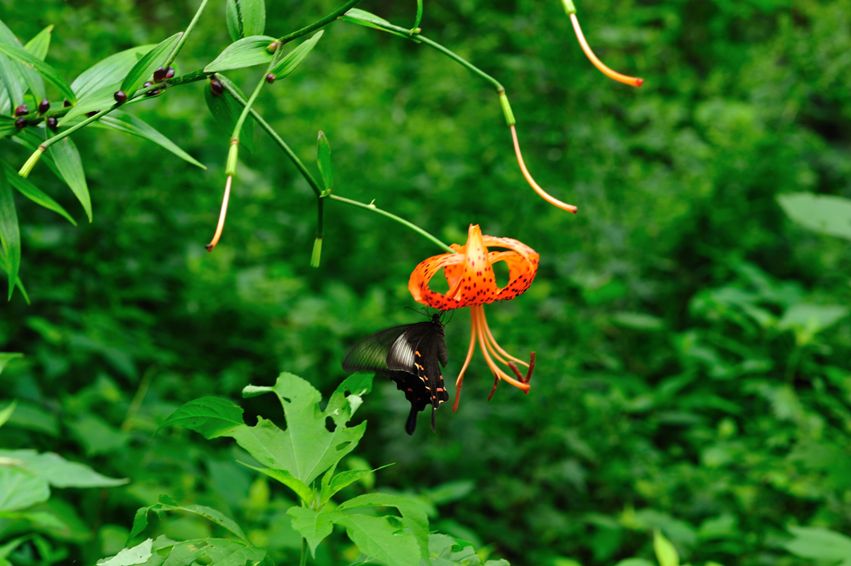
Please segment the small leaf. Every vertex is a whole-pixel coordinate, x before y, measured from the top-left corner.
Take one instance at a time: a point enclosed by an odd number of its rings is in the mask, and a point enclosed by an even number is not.
[[[18,279],[21,257],[21,245],[19,228],[16,210],[11,186],[8,182],[5,175],[0,175],[0,243],[2,247],[4,262],[4,270],[7,274],[8,280],[8,289],[7,298],[11,299]]]
[[[151,79],[153,72],[163,64],[171,51],[176,45],[182,36],[184,32],[179,32],[162,41],[140,59],[131,69],[121,83],[120,90],[124,91],[129,96],[136,92],[145,82]]]
[[[660,566],[679,566],[679,556],[673,544],[657,529],[654,533],[654,539],[653,544],[655,553]]]
[[[239,40],[229,45],[210,63],[203,70],[208,73],[249,67],[270,62],[273,56],[266,48],[276,39],[271,37],[262,35],[253,35]]]
[[[419,566],[421,553],[416,540],[410,532],[400,530],[386,517],[377,517],[357,514],[353,515],[335,514],[334,522],[346,528],[347,534],[363,554],[374,560],[389,566]]]
[[[239,13],[238,0],[226,0],[226,27],[229,35],[232,41],[236,41],[243,37],[242,23]]]
[[[226,13],[226,21],[229,34],[234,41],[243,37],[263,34],[265,27],[265,4],[264,0],[227,0]]]
[[[292,507],[286,512],[292,519],[292,526],[307,542],[313,557],[315,557],[315,552],[317,547],[326,537],[330,535],[333,529],[333,522],[334,512],[318,511],[304,507]]]
[[[341,503],[338,507],[338,511],[351,511],[361,507],[395,507],[400,513],[402,517],[402,524],[412,533],[425,558],[428,548],[428,513],[432,510],[428,504],[416,497],[397,494],[389,494],[374,492],[358,496]]]
[[[68,220],[72,225],[76,226],[76,222],[63,207],[48,195],[35,186],[28,178],[21,177],[16,171],[4,163],[2,168],[8,182],[21,194],[30,200],[39,205],[58,214]]]
[[[253,466],[243,462],[239,462],[243,465],[251,469],[259,472],[279,482],[292,490],[303,502],[308,503],[314,499],[314,494],[309,486],[285,470],[260,467]]]
[[[93,125],[97,127],[104,127],[146,139],[156,144],[189,163],[205,170],[206,166],[198,161],[164,135],[138,117],[118,111],[114,111],[110,115],[104,116]]]
[[[143,565],[153,556],[152,549],[153,540],[149,538],[134,547],[124,549],[114,556],[108,559],[99,560],[95,566],[130,566]]]
[[[50,146],[47,152],[47,157],[55,166],[55,172],[67,184],[82,206],[89,221],[92,222],[92,209],[91,200],[80,155],[78,150],[69,136]]]
[[[39,59],[44,61],[48,52],[50,44],[53,25],[49,25],[35,36],[24,46],[26,50]]]
[[[786,214],[795,222],[815,232],[831,235],[851,240],[851,199],[828,195],[819,195],[808,193],[793,193],[777,196],[778,201]]]
[[[308,39],[300,44],[280,59],[274,66],[271,72],[277,79],[281,79],[291,74],[304,60],[313,49],[324,34],[324,30],[320,30]]]
[[[33,68],[43,77],[56,86],[64,97],[73,101],[75,97],[74,93],[68,84],[61,77],[54,68],[40,59],[30,53],[26,49],[0,41],[0,52],[25,66]],[[40,97],[42,93],[38,93]]]
[[[811,560],[828,561],[846,560],[851,554],[851,538],[831,530],[814,527],[790,527],[789,530],[795,537],[784,545],[787,550],[799,557]]]
[[[218,525],[239,538],[245,540],[245,534],[236,522],[219,511],[206,506],[193,504],[187,505],[180,505],[164,495],[158,503],[140,508],[135,514],[132,528],[128,538],[132,539],[144,531],[148,524],[148,514],[152,512],[157,513],[166,512],[187,513],[198,516]]]
[[[330,144],[324,132],[319,130],[317,142],[317,159],[320,172],[325,190],[331,190],[333,186],[333,172],[331,160],[331,149]]]
[[[192,430],[201,434],[207,439],[211,439],[229,435],[234,429],[244,425],[242,417],[243,411],[239,406],[227,399],[209,396],[193,400],[183,405],[168,417],[163,423],[160,428],[175,426]]]
[[[17,401],[13,400],[12,402],[0,411],[0,427],[4,426],[12,415],[13,414],[17,404]]]
[[[103,90],[108,91],[110,96],[119,89],[122,81],[144,55],[150,52],[155,47],[154,43],[131,48],[111,55],[96,63],[84,71],[73,81],[71,86],[80,101],[96,91]]]
[[[356,8],[352,8],[345,13],[341,19],[345,21],[366,27],[383,31],[401,37],[407,38],[407,35],[395,30],[389,29],[382,26],[393,26],[390,22],[376,15],[364,10]]]
[[[127,484],[128,480],[124,479],[107,477],[80,463],[68,461],[54,453],[41,453],[28,449],[21,450],[0,450],[0,457],[18,461],[20,466],[48,482],[52,486],[62,488],[72,487],[81,488],[110,487]]]
[[[15,465],[14,461],[6,460],[0,466],[0,512],[4,512],[20,510],[48,500],[50,496],[50,491],[47,481],[30,471]]]
[[[12,360],[17,358],[21,358],[24,356],[19,353],[0,353],[0,373],[1,375],[6,365]]]

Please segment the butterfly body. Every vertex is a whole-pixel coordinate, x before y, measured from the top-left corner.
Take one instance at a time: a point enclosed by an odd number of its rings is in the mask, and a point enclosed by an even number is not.
[[[393,380],[412,406],[406,424],[406,433],[413,434],[416,424],[417,413],[432,405],[432,422],[434,426],[434,410],[448,399],[441,368],[447,363],[447,352],[444,335],[444,328],[439,315],[435,314],[430,321],[392,327],[373,334],[357,342],[350,350],[343,362],[343,367],[347,372],[362,371],[371,371]]]

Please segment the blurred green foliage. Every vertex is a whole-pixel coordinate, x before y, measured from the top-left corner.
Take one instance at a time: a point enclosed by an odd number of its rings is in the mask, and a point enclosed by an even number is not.
[[[410,218],[447,241],[462,242],[468,223],[480,223],[486,233],[521,239],[542,254],[539,276],[526,296],[488,309],[494,334],[512,351],[537,350],[538,367],[529,396],[504,388],[487,404],[491,380],[482,363],[473,362],[459,413],[441,410],[437,435],[422,427],[413,439],[402,432],[406,403],[391,383],[379,384],[362,409],[371,425],[359,448],[364,467],[397,462],[380,473],[381,485],[429,496],[440,512],[433,526],[522,565],[612,564],[629,557],[654,558],[653,531],[663,532],[684,562],[754,565],[837,564],[837,555],[816,552],[823,540],[851,530],[851,327],[848,323],[851,273],[847,241],[810,232],[786,218],[776,197],[794,192],[851,196],[851,4],[824,0],[612,0],[576,3],[588,39],[609,66],[647,79],[639,91],[608,82],[583,59],[559,2],[464,0],[426,4],[423,31],[497,76],[510,94],[527,163],[542,185],[581,208],[576,218],[543,204],[521,180],[493,89],[434,51],[372,30],[335,22],[295,74],[265,90],[257,107],[306,162],[314,162],[317,130],[324,130],[334,147],[335,190]],[[206,113],[202,81],[132,108],[209,168],[202,172],[154,146],[114,132],[88,129],[76,136],[92,194],[94,223],[88,224],[74,197],[42,166],[30,178],[78,219],[76,228],[24,199],[16,199],[23,249],[22,275],[33,304],[17,299],[0,307],[0,351],[24,353],[0,374],[5,398],[18,404],[0,433],[3,449],[53,452],[132,482],[125,487],[62,493],[62,524],[42,527],[61,554],[88,563],[123,548],[134,511],[167,495],[177,501],[212,506],[237,519],[252,542],[287,557],[299,542],[286,514],[286,494],[235,464],[231,448],[158,427],[179,405],[206,394],[234,398],[247,383],[266,383],[282,369],[308,376],[327,394],[344,378],[339,364],[349,343],[368,332],[419,318],[406,290],[408,273],[436,248],[382,218],[328,202],[322,267],[309,268],[315,212],[310,188],[260,131],[242,154],[223,243],[210,255],[203,249],[217,215],[229,134]],[[195,10],[195,2],[41,2],[37,5],[0,0],[0,16],[24,41],[54,23],[49,62],[69,78],[115,51],[162,40],[182,28]],[[230,42],[223,4],[213,4],[177,61],[179,73],[204,67]],[[337,4],[285,0],[267,5],[266,32],[274,36],[308,23]],[[451,380],[466,349],[467,316],[458,312],[447,328]],[[415,3],[366,0],[359,5],[401,25],[414,21]],[[175,539],[209,535],[209,526],[183,517],[163,519],[162,530]],[[15,563],[36,564],[45,550],[25,542]],[[3,159],[23,164],[28,150],[5,143]],[[248,401],[249,414],[271,414],[267,400]],[[248,89],[259,71],[245,70],[233,75]]]

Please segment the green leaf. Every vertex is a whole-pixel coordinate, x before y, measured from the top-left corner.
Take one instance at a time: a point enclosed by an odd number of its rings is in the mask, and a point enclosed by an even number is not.
[[[843,305],[822,305],[802,302],[793,304],[784,313],[777,326],[783,330],[797,330],[804,333],[810,337],[830,327],[847,316],[851,310]]]
[[[4,426],[8,421],[14,412],[18,401],[13,400],[12,402],[0,411],[0,427]]]
[[[324,480],[321,495],[321,502],[325,503],[338,492],[347,487],[363,479],[371,477],[375,472],[390,465],[390,464],[374,469],[360,469],[344,471],[333,475],[327,483]],[[329,475],[334,470],[329,470]]]
[[[389,21],[378,16],[368,11],[356,8],[350,8],[344,15],[342,19],[360,25],[377,29],[382,29],[380,25],[392,25]]]
[[[53,24],[46,27],[29,41],[24,47],[29,52],[40,60],[44,61],[49,49],[51,39],[51,35],[53,28]]]
[[[41,453],[28,449],[21,450],[0,450],[0,458],[5,458],[17,461],[21,467],[43,479],[54,487],[65,488],[70,487],[81,488],[112,487],[126,484],[128,479],[111,478],[100,474],[84,464],[68,461],[54,453]]]
[[[25,91],[23,78],[17,68],[17,64],[4,55],[0,55],[0,113],[5,114],[11,114],[13,108],[18,102],[23,100],[24,92]],[[14,129],[14,119],[9,118],[9,119]]]
[[[236,522],[217,510],[206,506],[193,504],[187,505],[179,505],[166,498],[161,498],[160,502],[139,509],[136,513],[131,531],[127,538],[132,538],[144,531],[148,524],[148,516],[149,512],[159,513],[163,512],[188,513],[202,518],[218,525],[239,538],[245,540],[245,534]]]
[[[304,60],[313,49],[324,34],[324,30],[320,30],[308,39],[300,44],[276,62],[271,72],[278,79],[284,78],[291,74]]]
[[[79,99],[78,104],[93,93],[104,90],[111,97],[114,92],[120,89],[121,83],[142,57],[155,48],[154,43],[131,48],[111,55],[93,65],[84,71],[72,82],[71,86]]]
[[[264,0],[227,0],[226,11],[226,22],[229,34],[232,40],[236,40],[243,37],[263,34],[265,27],[265,4]]]
[[[34,68],[41,76],[56,86],[64,97],[72,101],[76,98],[71,88],[61,77],[54,68],[29,52],[24,48],[1,41],[0,42],[0,52],[8,56],[9,58],[19,62],[26,67]],[[40,92],[38,96],[43,96]]]
[[[333,187],[333,170],[331,160],[331,149],[330,144],[324,132],[320,130],[318,134],[317,143],[317,159],[321,177],[326,190],[331,190]]]
[[[795,222],[815,232],[839,237],[851,240],[851,199],[828,195],[818,195],[810,193],[792,193],[778,196],[778,201],[786,214]]]
[[[6,273],[8,278],[8,288],[7,299],[11,299],[18,279],[21,257],[21,245],[19,228],[12,188],[8,182],[5,175],[0,175],[0,243],[2,247]]]
[[[114,556],[108,559],[103,559],[96,562],[97,566],[132,566],[145,564],[153,555],[152,550],[153,539],[149,538],[134,547],[124,549]]]
[[[77,198],[84,210],[89,221],[92,222],[92,208],[90,195],[83,168],[81,157],[76,146],[69,136],[48,147],[46,156],[55,166],[55,173],[66,183]]]
[[[656,556],[660,566],[679,566],[679,557],[674,545],[658,530],[654,530],[654,536],[653,545]]]
[[[333,520],[336,512],[320,511],[305,507],[292,507],[286,512],[292,519],[292,526],[307,542],[311,552],[311,555],[315,557],[315,551],[317,547],[326,537],[330,535],[333,529]]]
[[[262,35],[253,35],[239,40],[229,45],[210,63],[203,70],[208,73],[244,68],[270,62],[273,56],[267,48],[276,38]]]
[[[192,430],[201,434],[209,440],[223,436],[230,436],[233,430],[244,425],[242,417],[243,411],[239,406],[228,400],[223,398],[209,396],[193,400],[183,405],[168,417],[160,427],[175,426]]]
[[[615,566],[655,566],[652,562],[648,560],[640,558],[628,558],[618,562]]]
[[[428,545],[428,514],[431,510],[430,506],[420,499],[415,497],[401,494],[369,493],[348,500],[340,504],[336,510],[341,511],[355,511],[359,508],[370,507],[394,507],[399,511],[402,517],[402,523],[413,535],[420,548],[423,557],[427,559]]]
[[[131,69],[121,83],[120,89],[130,96],[134,93],[147,81],[151,79],[153,72],[163,64],[171,51],[175,46],[182,36],[184,32],[179,32],[162,41],[144,55]]]
[[[206,166],[198,161],[164,135],[138,117],[118,111],[114,111],[109,115],[104,116],[97,122],[93,124],[97,127],[102,127],[115,130],[149,140],[189,163],[205,170]]]
[[[374,560],[389,566],[416,566],[420,564],[420,553],[416,539],[410,532],[398,529],[387,517],[378,517],[356,514],[351,515],[335,514],[334,522],[346,528],[347,534],[363,554]]]
[[[69,221],[72,225],[76,226],[76,222],[64,208],[52,198],[37,187],[27,178],[21,177],[14,169],[3,163],[2,168],[7,180],[20,194],[39,205],[58,214]]]
[[[183,541],[173,545],[167,555],[168,559],[164,562],[155,562],[164,566],[186,566],[200,564],[220,566],[246,566],[246,564],[257,565],[265,559],[265,551],[251,546],[247,543],[239,540],[218,538],[202,538]]]
[[[278,397],[286,416],[287,430],[282,431],[266,420],[259,419],[257,426],[235,431],[234,437],[242,447],[265,466],[287,470],[307,485],[337,463],[357,446],[366,428],[365,421],[352,428],[347,424],[362,401],[360,396],[367,391],[363,380],[345,380],[333,395],[324,411],[317,409],[322,395],[305,380],[289,373],[281,373],[273,387],[249,386],[243,389],[243,396],[250,397],[272,392]],[[330,425],[333,431],[327,430]]]
[[[847,559],[851,554],[851,538],[831,530],[814,527],[788,527],[794,538],[783,545],[787,550],[799,557],[811,560],[837,561]]]
[[[260,467],[253,466],[242,462],[239,462],[243,465],[274,479],[292,490],[303,502],[308,503],[314,499],[314,494],[309,486],[285,470]]]
[[[242,107],[228,91],[219,96],[214,96],[208,87],[205,91],[205,99],[209,109],[214,118],[214,128],[220,132],[223,136],[230,137],[234,127],[242,111]],[[243,126],[240,138],[240,146],[246,148],[249,152],[253,152],[253,137],[255,122],[250,113]],[[222,83],[236,90],[245,101],[245,96],[234,83],[229,80],[223,75],[216,75]]]
[[[32,472],[17,465],[14,460],[4,459],[0,463],[0,512],[14,511],[30,507],[48,500],[50,496],[50,489],[46,480]]]
[[[42,78],[34,68],[16,60],[8,59],[10,69],[15,78],[17,84],[24,90],[29,89],[37,98],[41,99],[45,98],[44,82]],[[5,43],[12,47],[26,50],[13,32],[0,20],[0,43]],[[12,100],[18,102],[23,102],[22,98]]]
[[[19,353],[0,353],[0,373],[1,375],[6,365],[12,360],[17,358],[21,358],[24,356]]]

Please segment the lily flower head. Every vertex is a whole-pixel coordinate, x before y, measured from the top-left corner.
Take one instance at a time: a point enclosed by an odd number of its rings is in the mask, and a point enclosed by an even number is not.
[[[513,239],[483,235],[478,225],[470,225],[466,245],[454,244],[450,246],[455,252],[432,256],[416,266],[409,279],[409,291],[417,302],[439,310],[446,310],[469,307],[471,316],[471,336],[466,358],[456,380],[456,392],[453,410],[457,410],[464,377],[477,343],[494,378],[494,385],[488,398],[492,398],[499,381],[504,381],[528,393],[535,362],[535,352],[531,353],[528,363],[510,354],[497,343],[486,321],[483,306],[492,302],[512,299],[524,293],[530,286],[536,274],[539,262],[539,254],[521,242]],[[509,271],[507,283],[502,287],[497,284],[493,266],[499,262],[505,262]],[[430,289],[431,281],[441,270],[450,288],[444,294]],[[525,375],[518,370],[517,364],[528,368]]]

